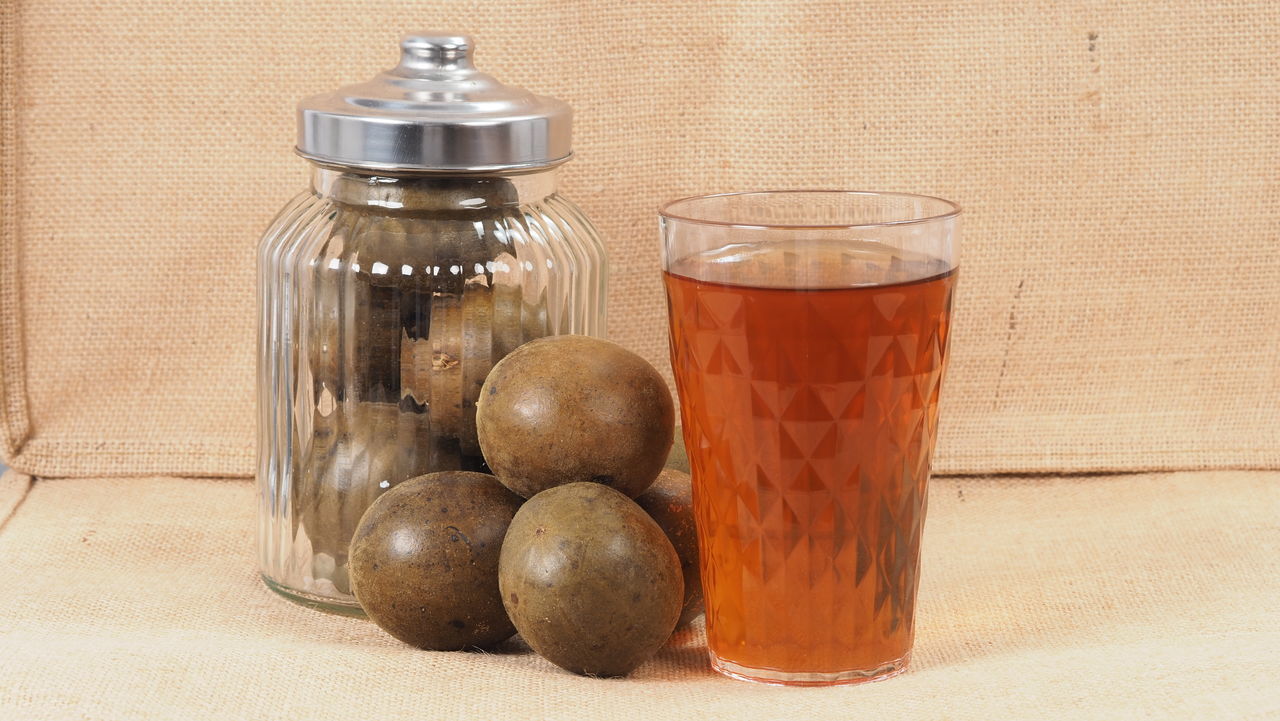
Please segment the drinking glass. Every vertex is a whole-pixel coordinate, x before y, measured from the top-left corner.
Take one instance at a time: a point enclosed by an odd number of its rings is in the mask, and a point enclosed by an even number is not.
[[[675,200],[660,209],[664,275],[670,318],[670,348],[691,470],[706,608],[707,638],[713,668],[731,677],[790,685],[827,685],[885,678],[905,670],[911,651],[926,489],[937,426],[939,390],[946,364],[950,311],[956,279],[959,207],[942,199],[911,194],[843,191],[779,191],[713,195]]]

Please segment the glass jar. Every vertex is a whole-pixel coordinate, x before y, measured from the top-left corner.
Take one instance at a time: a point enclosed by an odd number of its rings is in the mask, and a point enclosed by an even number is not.
[[[383,491],[408,478],[442,469],[487,470],[476,436],[474,404],[492,365],[527,340],[552,334],[604,335],[606,266],[603,244],[587,217],[557,192],[557,166],[568,159],[569,113],[565,104],[502,85],[471,68],[468,39],[420,34],[403,38],[401,64],[373,81],[306,100],[299,107],[299,153],[313,162],[311,187],[284,207],[264,236],[259,253],[259,550],[262,575],[270,587],[297,602],[358,615],[346,570],[347,547],[362,513]]]

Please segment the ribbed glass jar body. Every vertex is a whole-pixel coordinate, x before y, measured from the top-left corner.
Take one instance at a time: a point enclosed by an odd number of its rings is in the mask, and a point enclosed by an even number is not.
[[[521,174],[447,177],[370,175],[316,167],[311,188],[284,207],[264,236],[259,249],[258,468],[260,566],[268,585],[292,599],[338,611],[359,613],[346,570],[348,543],[362,514],[378,495],[405,479],[442,469],[486,470],[475,432],[475,402],[490,367],[524,341],[552,334],[604,335],[606,262],[600,237],[582,212],[556,192],[556,169]]]

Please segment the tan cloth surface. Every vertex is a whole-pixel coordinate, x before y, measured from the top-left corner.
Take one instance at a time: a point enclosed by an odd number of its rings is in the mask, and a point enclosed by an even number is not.
[[[394,40],[403,30],[435,26],[475,33],[481,65],[503,78],[569,101],[577,109],[576,160],[565,171],[565,187],[605,232],[613,260],[610,333],[665,369],[665,315],[658,277],[655,207],[666,198],[700,192],[769,187],[845,187],[917,190],[955,199],[966,207],[963,263],[937,466],[943,472],[1034,471],[1278,466],[1280,462],[1280,174],[1280,4],[1272,0],[1155,3],[966,0],[939,4],[784,1],[463,3],[440,0],[355,0],[340,3],[240,0],[193,5],[159,0],[4,2],[0,78],[0,341],[4,454],[15,467],[40,475],[248,475],[253,468],[253,249],[272,214],[303,185],[304,163],[292,155],[294,103],[303,96],[364,78],[394,62]]]
[[[629,679],[602,681],[571,676],[528,653],[479,654],[423,652],[400,644],[363,621],[329,616],[289,604],[266,589],[253,573],[253,489],[246,481],[171,479],[68,479],[36,482],[0,536],[0,719],[399,719],[716,719],[1261,719],[1280,715],[1280,472],[1213,472],[1060,479],[948,479],[934,483],[931,494],[915,660],[909,673],[882,683],[834,689],[777,689],[724,679],[710,672],[699,632],[687,632]]]

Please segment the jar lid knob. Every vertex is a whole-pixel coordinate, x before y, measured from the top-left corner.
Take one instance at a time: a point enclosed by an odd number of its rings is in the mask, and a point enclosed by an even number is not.
[[[400,39],[401,57],[399,68],[415,73],[434,68],[447,69],[473,69],[472,56],[474,45],[470,37],[463,35],[419,32],[405,35]]]

